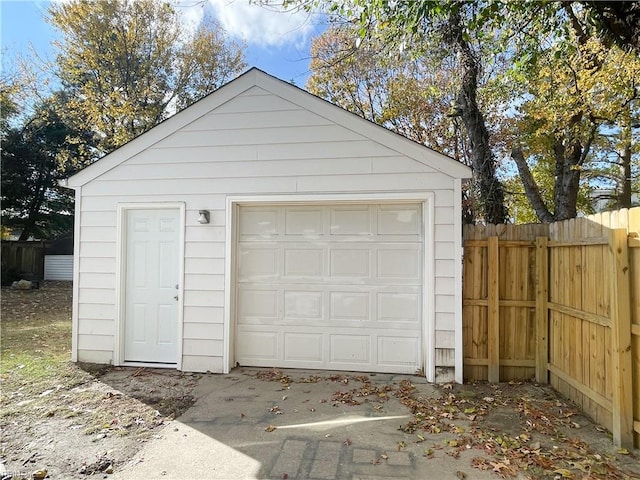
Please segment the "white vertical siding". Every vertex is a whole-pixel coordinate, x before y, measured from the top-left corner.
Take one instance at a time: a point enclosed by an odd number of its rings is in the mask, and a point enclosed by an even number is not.
[[[44,280],[52,280],[73,281],[73,273],[74,255],[45,255],[44,260]]]
[[[225,271],[226,195],[416,192],[435,192],[435,286],[436,366],[452,367],[455,299],[452,291],[455,273],[454,216],[454,183],[453,178],[360,134],[255,86],[104,173],[82,187],[81,220],[79,247],[78,348],[80,360],[109,361],[112,357],[115,330],[116,214],[118,203],[184,202],[186,206],[183,349],[183,370],[222,372]],[[210,223],[202,226],[196,222],[200,208],[210,210]]]

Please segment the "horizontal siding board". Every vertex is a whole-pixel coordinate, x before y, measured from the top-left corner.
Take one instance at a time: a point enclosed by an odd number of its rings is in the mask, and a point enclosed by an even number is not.
[[[322,125],[318,126],[303,126],[292,128],[277,128],[267,127],[239,130],[235,129],[201,132],[179,131],[169,136],[157,143],[156,147],[170,146],[174,148],[187,148],[191,147],[224,145],[228,146],[243,145],[262,145],[288,143],[324,142],[339,141],[346,141],[363,140],[362,136],[341,126],[335,125]]]
[[[179,199],[184,192],[201,195],[213,194],[244,193],[267,193],[296,192],[296,177],[282,177],[252,178],[246,177],[244,178],[234,178],[216,179],[208,178],[186,179],[168,179],[150,180],[142,182],[134,179],[120,181],[116,183],[107,181],[96,180],[82,189],[87,196],[95,195],[132,196],[142,196],[147,202],[152,200],[151,196],[165,197],[171,194],[177,195]]]
[[[241,131],[245,129],[258,128],[266,126],[282,128],[287,127],[331,125],[330,121],[323,117],[306,110],[293,106],[291,110],[283,110],[277,115],[273,115],[273,113],[268,111],[254,112],[240,112],[222,113],[214,111],[185,127],[182,131],[209,131],[235,129]]]
[[[79,284],[84,288],[115,288],[115,273],[93,273],[81,272],[79,278]]]
[[[78,361],[81,362],[101,364],[111,364],[113,361],[113,351],[101,351],[82,349],[78,349]]]
[[[79,302],[87,304],[100,304],[115,305],[115,289],[107,288],[85,288],[83,285],[79,290]]]
[[[223,364],[222,357],[188,355],[184,355],[182,361],[182,370],[192,372],[200,372],[223,373]]]
[[[435,312],[442,312],[451,313],[455,312],[455,299],[454,295],[447,295],[439,294],[435,296]]]
[[[78,316],[80,322],[87,320],[98,319],[115,319],[115,305],[99,304],[87,304],[79,303],[79,312]]]
[[[435,207],[435,216],[434,221],[435,225],[440,225],[444,224],[448,225],[453,223],[454,217],[454,207],[452,206],[450,207]]]
[[[44,280],[73,281],[73,275],[74,255],[44,255]]]
[[[434,229],[434,238],[436,242],[449,241],[453,241],[454,237],[454,226],[451,224],[439,224],[438,228]]]
[[[112,226],[104,226],[100,227],[90,226],[82,226],[80,230],[80,238],[82,242],[105,242],[103,241],[116,242],[116,231],[115,224]]]
[[[193,225],[186,225],[185,238],[186,242],[202,242],[214,243],[226,241],[226,231],[224,226],[205,225],[197,224]]]
[[[446,189],[438,190],[435,196],[434,203],[435,207],[453,207],[455,202],[454,203],[454,198],[453,183],[451,189]]]
[[[81,241],[80,248],[80,255],[84,257],[104,258],[109,257],[115,257],[116,253],[116,241],[108,242],[93,242]]]
[[[78,349],[85,350],[108,351],[112,352],[114,345],[114,339],[113,335],[98,335],[94,334],[90,335],[84,334],[78,334]]]
[[[204,161],[181,164],[178,170],[174,164],[136,164],[124,165],[102,176],[99,180],[112,182],[139,178],[145,178],[145,180],[180,179],[263,177],[294,176],[338,174],[342,175],[371,173],[371,160],[364,158],[350,158],[322,159],[307,158],[294,160],[262,160],[229,162],[225,161]]]
[[[196,289],[217,290],[223,290],[225,286],[225,278],[223,274],[198,274],[190,273],[185,275],[185,289],[192,290]]]
[[[436,348],[436,358],[435,363],[437,367],[455,367],[455,350],[453,349]]]
[[[437,241],[435,244],[435,258],[442,259],[453,258],[455,249],[453,241],[449,241],[445,242],[441,241]]]
[[[184,202],[188,206],[192,205],[199,209],[203,204],[212,209],[224,208],[226,196],[225,194],[193,194],[188,191],[169,194],[159,194],[152,199],[134,193],[130,195],[91,195],[83,196],[81,208],[83,215],[92,213],[98,211],[109,211],[116,212],[117,204],[128,203],[126,204],[139,203],[147,204],[151,202],[165,203],[179,203]],[[83,186],[83,194],[85,189]]]
[[[225,266],[224,259],[208,258],[187,258],[185,261],[185,274],[206,274],[223,275]]]
[[[195,242],[192,240],[185,244],[185,258],[216,258],[223,259],[225,255],[225,243],[217,242]]]
[[[399,174],[383,174],[357,175],[297,177],[297,192],[343,192],[366,191],[393,191],[412,190],[421,191],[442,188],[443,183],[448,181],[449,177],[439,173],[415,173]]]
[[[355,141],[341,141],[323,142],[313,141],[305,143],[288,143],[264,145],[205,146],[192,146],[188,148],[167,146],[151,148],[138,154],[125,163],[130,165],[169,164],[176,164],[185,165],[189,163],[199,163],[204,161],[227,162],[260,161],[298,160],[310,158],[318,160],[330,159],[390,157],[397,156],[397,152],[374,142],[370,140],[359,140]]]
[[[436,348],[446,348],[455,349],[455,335],[454,331],[448,330],[436,330],[435,335],[435,342]]]
[[[392,156],[398,153],[393,150],[376,143],[370,140],[361,140],[357,141],[340,141],[322,142],[296,143],[265,145],[259,146],[257,159],[261,160],[294,159],[304,158],[310,156],[317,159],[330,158],[355,158],[359,157],[368,158],[380,156]]]
[[[436,172],[436,170],[428,166],[409,158],[399,155],[394,156],[378,157],[371,158],[372,166],[372,173],[405,173],[412,172],[421,173]]]
[[[224,320],[224,309],[222,306],[218,307],[196,306],[184,306],[184,319],[185,325],[190,322],[201,323],[211,323],[222,324]]]
[[[78,323],[78,333],[85,335],[114,335],[115,325],[114,321],[109,319],[96,319],[92,320],[84,320]]]
[[[84,210],[81,213],[81,223],[83,227],[112,227],[116,225],[117,221],[117,215],[115,210],[111,209],[112,210],[96,211],[91,212]],[[111,204],[108,208],[113,208]],[[81,206],[85,207],[84,204]]]
[[[220,340],[198,339],[189,339],[185,338],[183,344],[183,355],[217,356],[221,356],[223,352],[223,342]]]
[[[80,260],[79,272],[104,273],[115,273],[116,270],[115,265],[115,258],[103,258],[82,257]]]
[[[242,94],[235,98],[216,108],[215,113],[232,113],[255,112],[280,112],[299,108],[293,103],[275,95],[270,94],[264,95],[252,95]]]
[[[453,260],[440,259],[436,259],[435,262],[435,273],[434,271],[436,277],[455,277],[455,264]]]
[[[436,330],[455,330],[455,316],[453,313],[445,312],[437,312],[435,316],[435,326]]]
[[[219,307],[224,306],[224,291],[219,291],[191,290],[184,291],[184,306]]]
[[[184,323],[183,333],[184,339],[200,339],[223,340],[223,325],[214,323]]]
[[[434,288],[437,295],[442,294],[449,294],[454,291],[455,287],[455,281],[453,277],[437,277],[434,282],[435,286]]]

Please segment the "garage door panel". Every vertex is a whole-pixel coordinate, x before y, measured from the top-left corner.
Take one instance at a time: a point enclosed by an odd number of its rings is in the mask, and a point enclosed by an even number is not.
[[[399,234],[419,236],[421,227],[420,214],[420,208],[417,206],[380,206],[378,210],[377,221],[377,233],[380,235],[399,235]]]
[[[275,366],[278,359],[278,352],[280,351],[277,332],[269,331],[253,331],[238,327],[238,334],[242,336],[242,341],[237,344],[237,353],[238,361],[243,365],[250,365],[256,362],[267,362],[260,364],[264,366]]]
[[[238,249],[236,360],[242,365],[413,373],[422,366],[422,262],[421,207],[417,205],[354,205],[293,206],[265,207],[265,215],[261,215],[260,207],[250,207],[251,218],[244,222]],[[242,220],[245,207],[240,207],[240,216]]]
[[[247,280],[253,280],[262,279],[266,277],[274,278],[279,276],[279,272],[280,256],[278,248],[269,248],[241,247],[238,257],[239,267],[238,275],[240,281]]]
[[[313,235],[318,236],[324,234],[323,208],[291,207],[285,208],[285,235],[306,235]]]
[[[415,323],[416,327],[419,326],[420,315],[420,295],[417,293],[389,293],[379,292],[376,297],[377,301],[377,320],[383,322],[395,322],[399,321]]]
[[[364,322],[370,319],[370,293],[366,292],[340,291],[331,291],[329,295],[329,320],[333,321],[345,319],[348,320],[356,320]]]
[[[299,276],[319,279],[323,277],[324,255],[324,249],[311,249],[289,248],[285,247],[284,252],[284,261],[283,274],[287,277],[295,277]]]
[[[339,207],[331,208],[330,227],[330,233],[332,236],[355,235],[361,235],[372,236],[371,206],[363,206],[361,207]]]
[[[419,339],[415,337],[387,336],[379,336],[377,340],[378,342],[378,352],[377,364],[387,366],[408,366],[419,365],[419,356],[420,352],[419,343]]]
[[[244,323],[252,318],[259,319],[278,319],[278,298],[279,292],[275,289],[269,290],[263,289],[241,288],[238,292],[238,323]]]
[[[371,359],[371,336],[367,335],[354,335],[332,334],[330,337],[330,362],[334,364],[338,363],[347,364],[351,364],[359,366],[368,366],[372,364]]]
[[[341,248],[330,248],[330,276],[335,277],[345,277],[370,278],[370,253],[369,249],[357,248],[351,248],[347,249]]]
[[[268,235],[277,235],[279,230],[278,225],[278,210],[275,208],[266,208],[255,209],[245,208],[239,222],[239,233],[241,241],[244,236],[252,236],[257,235],[261,236]]]
[[[308,333],[290,332],[284,334],[284,361],[289,362],[301,361],[308,362],[315,362],[321,365],[324,361],[323,352],[326,350],[323,345],[324,335],[321,333]]]
[[[321,320],[323,316],[323,292],[319,291],[294,291],[284,290],[284,316],[285,320],[293,319],[306,320],[306,321]]]
[[[376,276],[380,279],[390,278],[395,279],[404,279],[418,281],[421,279],[421,259],[420,253],[416,247],[408,247],[404,248],[379,249],[377,252],[377,267]]]

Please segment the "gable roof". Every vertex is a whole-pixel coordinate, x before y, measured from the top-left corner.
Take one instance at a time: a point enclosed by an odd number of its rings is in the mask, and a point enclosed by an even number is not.
[[[184,127],[200,118],[249,89],[256,86],[312,112],[324,117],[336,124],[349,129],[419,162],[455,178],[471,178],[471,169],[452,158],[356,115],[300,88],[268,74],[260,69],[253,67],[235,79],[224,85],[210,94],[120,147],[67,179],[60,181],[61,185],[73,188],[82,186]]]

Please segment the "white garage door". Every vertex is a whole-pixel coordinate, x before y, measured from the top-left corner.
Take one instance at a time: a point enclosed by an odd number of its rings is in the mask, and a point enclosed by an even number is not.
[[[382,205],[253,206],[240,207],[237,258],[236,359],[242,366],[258,366],[412,373],[422,367],[422,210],[418,204],[386,204]]]

